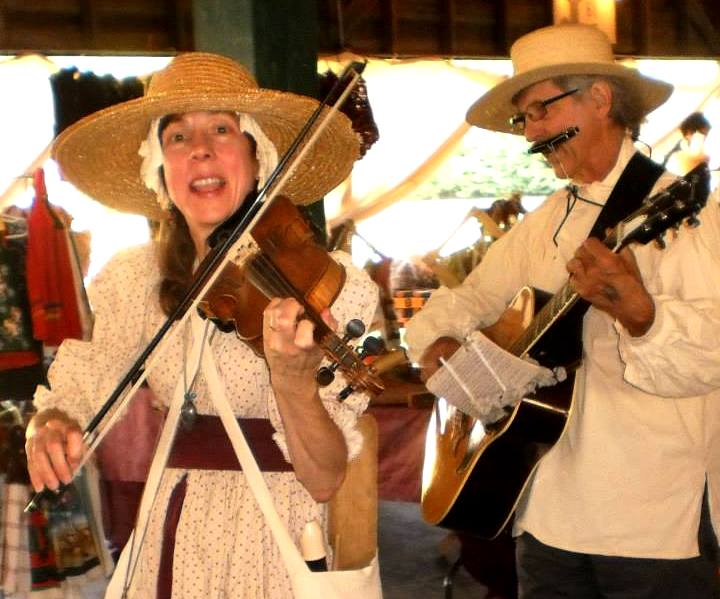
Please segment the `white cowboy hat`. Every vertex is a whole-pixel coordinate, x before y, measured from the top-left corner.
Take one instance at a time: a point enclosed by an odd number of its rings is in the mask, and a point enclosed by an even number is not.
[[[569,75],[602,75],[618,77],[634,90],[641,103],[642,112],[646,115],[666,101],[674,89],[670,84],[641,75],[634,69],[629,68],[615,62],[611,44],[606,35],[594,26],[574,24],[565,24],[538,29],[518,39],[511,47],[510,54],[513,66],[513,76],[488,91],[469,108],[466,117],[468,123],[483,128],[502,132],[515,133],[508,120],[518,111],[512,102],[517,94],[532,85],[554,77]]]
[[[260,88],[250,73],[241,65],[226,57],[208,53],[192,52],[177,56],[163,69],[154,74],[144,96],[106,108],[82,119],[62,132],[53,145],[53,156],[58,162],[63,176],[83,192],[104,204],[120,211],[142,214],[157,220],[167,218],[168,213],[162,210],[155,193],[146,186],[140,175],[142,159],[138,153],[141,143],[146,139],[151,123],[159,117],[193,111],[231,111],[250,115],[282,156],[318,105],[315,99],[286,92]],[[348,118],[337,112],[279,193],[288,197],[296,204],[307,204],[318,200],[347,177],[359,153],[359,143]]]

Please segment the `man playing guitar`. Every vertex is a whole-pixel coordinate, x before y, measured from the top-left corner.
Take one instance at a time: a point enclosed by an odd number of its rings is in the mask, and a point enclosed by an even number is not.
[[[607,202],[627,204],[635,194],[638,202],[668,186],[675,177],[658,170],[636,151],[632,140],[645,116],[667,100],[673,87],[615,62],[610,43],[598,29],[581,25],[544,27],[519,39],[510,50],[515,74],[482,96],[467,112],[468,122],[483,128],[523,135],[569,185],[553,194],[491,246],[483,260],[458,288],[440,288],[406,327],[410,354],[429,378],[471,332],[494,324],[518,290],[527,286],[554,293],[566,283],[589,305],[576,334],[583,344],[566,427],[555,444],[537,463],[518,499],[513,527],[521,599],[590,598],[702,599],[712,597],[716,584],[715,562],[703,551],[708,533],[715,547],[710,518],[720,523],[720,237],[720,218],[714,197],[700,215],[701,227],[681,229],[667,236],[665,250],[656,244],[634,245],[615,252],[597,237],[597,220]],[[487,480],[487,492],[492,494],[493,480]]]

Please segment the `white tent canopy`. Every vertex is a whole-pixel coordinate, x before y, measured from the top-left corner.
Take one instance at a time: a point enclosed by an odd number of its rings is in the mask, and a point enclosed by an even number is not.
[[[482,147],[508,146],[508,156],[520,155],[527,147],[522,138],[476,130],[463,123],[466,110],[475,99],[512,71],[509,60],[452,61],[448,60],[369,60],[364,72],[369,98],[381,138],[357,164],[350,179],[326,198],[326,213],[330,224],[353,218],[360,233],[388,256],[405,256],[431,250],[454,230],[468,211],[472,200],[433,200],[422,206],[406,199],[449,158],[466,134],[483,135]],[[85,198],[60,179],[52,164],[45,161],[54,126],[53,99],[48,77],[59,69],[71,66],[101,74],[108,73],[118,78],[144,75],[166,64],[169,57],[50,57],[26,56],[0,61],[0,75],[4,92],[0,105],[4,143],[0,151],[0,207],[12,201],[27,206],[33,194],[27,177],[38,163],[45,163],[50,201],[62,205],[74,218],[73,229],[90,229],[94,234],[91,275],[117,248],[147,239],[147,223],[140,217],[116,214]],[[707,146],[714,163],[720,160],[720,69],[716,61],[706,60],[629,60],[643,73],[672,82],[677,88],[670,100],[651,115],[641,131],[641,140],[653,148],[654,155],[662,158],[678,137],[677,126],[691,111],[702,110],[717,127],[711,131]],[[329,68],[338,71],[353,56],[346,55],[321,61],[318,66],[320,73]]]

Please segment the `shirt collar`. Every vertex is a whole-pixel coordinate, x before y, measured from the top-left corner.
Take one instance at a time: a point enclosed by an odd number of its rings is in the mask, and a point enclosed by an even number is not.
[[[601,203],[606,201],[633,155],[637,151],[630,136],[626,135],[622,142],[615,165],[613,167],[603,180],[590,183],[581,183],[574,181],[572,183],[577,186],[580,195]]]

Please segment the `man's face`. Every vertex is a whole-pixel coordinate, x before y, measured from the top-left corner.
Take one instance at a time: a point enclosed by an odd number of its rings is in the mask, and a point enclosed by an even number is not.
[[[604,133],[608,130],[611,124],[607,116],[609,108],[601,106],[602,102],[595,97],[592,89],[582,90],[546,105],[546,115],[536,120],[526,118],[524,134],[528,142],[536,142],[548,139],[564,131],[570,127],[579,127],[579,133],[573,138],[557,146],[553,151],[545,152],[545,156],[558,178],[568,178],[583,182],[590,182],[605,174],[596,172],[596,157],[598,152],[603,152],[611,148],[605,146],[609,141]],[[552,82],[547,80],[531,86],[522,92],[515,102],[518,111],[525,112],[531,104],[545,101],[565,91]],[[593,86],[606,84],[596,82]]]

